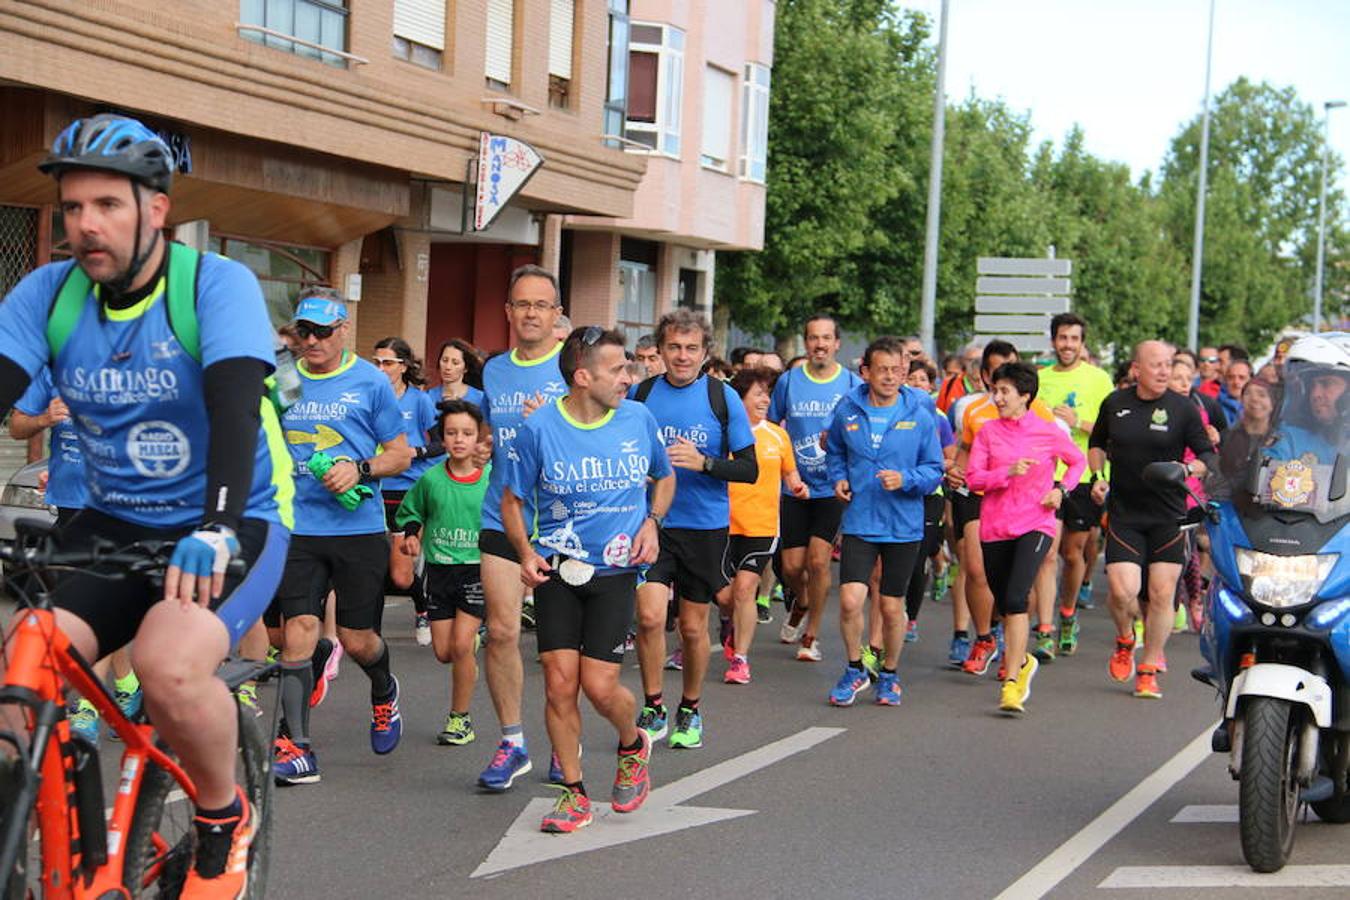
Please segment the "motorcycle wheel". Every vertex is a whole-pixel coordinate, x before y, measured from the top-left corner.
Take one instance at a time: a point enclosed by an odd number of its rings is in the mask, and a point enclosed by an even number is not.
[[[1299,799],[1299,787],[1296,780],[1298,716],[1292,714],[1288,701],[1264,697],[1251,697],[1244,706],[1244,727],[1239,796],[1241,842],[1244,858],[1253,870],[1264,873],[1279,871],[1287,863],[1293,848]]]

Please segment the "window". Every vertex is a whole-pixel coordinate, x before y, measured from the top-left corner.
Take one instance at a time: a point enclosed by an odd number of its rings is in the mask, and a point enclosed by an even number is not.
[[[731,119],[735,82],[735,74],[709,65],[705,70],[703,114],[703,126],[700,159],[701,165],[723,171],[729,171],[729,161],[731,157]]]
[[[248,267],[258,279],[263,291],[271,321],[275,327],[291,322],[298,293],[306,287],[328,285],[331,255],[327,250],[284,245],[265,241],[248,241],[236,238],[212,235],[209,240],[209,250],[230,258]]]
[[[746,63],[745,70],[743,100],[741,113],[742,119],[741,155],[739,171],[741,177],[761,183],[765,182],[767,163],[767,137],[769,102],[770,72],[768,67],[755,63]]]
[[[548,67],[549,77],[549,97],[551,106],[564,109],[569,108],[571,87],[575,21],[575,0],[551,0],[550,6]]]
[[[489,87],[503,90],[508,89],[512,81],[514,48],[515,0],[487,0],[487,20],[485,76]]]
[[[684,53],[684,31],[669,25],[633,23],[630,30],[629,91],[625,137],[672,157],[679,157]]]
[[[431,69],[441,69],[445,43],[445,0],[395,0],[393,11],[393,27],[392,52],[395,57]]]
[[[609,0],[608,64],[607,81],[604,107],[602,134],[606,136],[622,136],[626,114],[629,78],[629,35],[630,31],[629,0]],[[606,146],[619,147],[618,141],[606,141]]]
[[[331,49],[345,52],[347,48],[347,12],[345,0],[240,0],[240,23],[260,26]],[[241,37],[338,67],[346,67],[346,61],[341,57],[279,37],[243,30]]]

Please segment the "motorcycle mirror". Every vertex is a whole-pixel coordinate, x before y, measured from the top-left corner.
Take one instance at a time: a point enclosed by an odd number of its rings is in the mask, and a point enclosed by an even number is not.
[[[1155,486],[1180,486],[1185,484],[1185,467],[1176,461],[1161,461],[1148,464],[1143,470],[1142,475],[1144,481]]]
[[[1328,500],[1332,502],[1337,502],[1345,496],[1347,485],[1347,462],[1345,454],[1337,454],[1333,470]]]

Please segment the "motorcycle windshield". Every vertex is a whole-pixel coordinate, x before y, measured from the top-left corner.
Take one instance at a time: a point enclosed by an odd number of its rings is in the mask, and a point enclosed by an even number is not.
[[[1325,524],[1350,513],[1350,500],[1346,488],[1350,430],[1346,427],[1350,412],[1350,372],[1292,360],[1286,365],[1283,385],[1249,387],[1243,393],[1243,420],[1225,439],[1221,455],[1221,470],[1226,484],[1216,485],[1218,497],[1262,509],[1308,514]]]

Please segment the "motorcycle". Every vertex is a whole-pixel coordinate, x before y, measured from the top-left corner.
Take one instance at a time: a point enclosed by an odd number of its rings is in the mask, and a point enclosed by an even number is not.
[[[1350,552],[1350,491],[1346,490],[1350,460],[1350,333],[1304,337],[1291,348],[1285,367],[1284,389],[1267,391],[1272,401],[1269,430],[1260,437],[1230,432],[1218,470],[1205,481],[1209,498],[1188,513],[1188,523],[1206,520],[1216,574],[1209,587],[1200,644],[1206,664],[1191,674],[1216,689],[1224,717],[1212,738],[1213,751],[1229,754],[1229,771],[1239,784],[1239,827],[1244,860],[1257,872],[1278,872],[1291,857],[1297,820],[1305,803],[1325,822],[1350,823]],[[1185,489],[1183,466],[1165,462],[1150,464],[1144,477],[1155,486]]]

